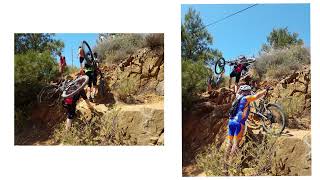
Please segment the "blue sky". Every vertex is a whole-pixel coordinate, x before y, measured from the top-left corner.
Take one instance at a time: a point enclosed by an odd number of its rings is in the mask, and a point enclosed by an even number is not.
[[[309,4],[259,4],[259,5],[233,16],[207,28],[213,37],[214,41],[212,47],[220,50],[226,59],[235,58],[241,54],[248,56],[257,55],[263,43],[266,43],[267,39],[266,38],[273,28],[277,28],[288,27],[289,32],[296,32],[300,35],[298,37],[302,39],[307,47],[310,47],[310,8]],[[240,10],[253,4],[216,4],[210,5],[206,4],[196,5],[189,4],[181,6],[181,17],[183,23],[184,17],[190,6],[200,13],[202,21],[206,25]]]
[[[80,67],[80,63],[78,57],[78,49],[81,44],[82,41],[84,40],[88,42],[91,48],[92,48],[96,45],[96,41],[98,37],[98,34],[92,33],[56,33],[55,35],[55,39],[59,39],[59,40],[63,41],[65,46],[62,52],[62,54],[66,57],[67,65],[72,65],[72,48],[73,50],[73,65],[77,67]],[[58,56],[57,55],[56,59],[59,60]]]

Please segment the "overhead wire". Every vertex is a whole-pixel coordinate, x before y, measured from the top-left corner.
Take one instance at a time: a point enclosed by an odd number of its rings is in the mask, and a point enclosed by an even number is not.
[[[245,11],[258,5],[259,4],[254,4],[252,5],[247,7],[243,9],[233,13],[227,16],[217,20],[204,26],[203,28],[206,28],[207,27],[218,23],[235,15]]]

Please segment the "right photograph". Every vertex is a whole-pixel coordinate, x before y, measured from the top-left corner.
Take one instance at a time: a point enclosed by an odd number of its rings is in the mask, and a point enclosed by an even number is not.
[[[189,4],[181,5],[181,53],[182,77],[182,176],[311,176],[311,97],[310,32],[310,4]]]

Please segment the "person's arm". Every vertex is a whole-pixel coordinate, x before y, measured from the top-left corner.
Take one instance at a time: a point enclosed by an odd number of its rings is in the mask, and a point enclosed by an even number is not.
[[[261,91],[260,91],[253,95],[247,96],[246,97],[246,98],[248,102],[252,102],[262,97],[266,94],[267,90],[263,90]]]

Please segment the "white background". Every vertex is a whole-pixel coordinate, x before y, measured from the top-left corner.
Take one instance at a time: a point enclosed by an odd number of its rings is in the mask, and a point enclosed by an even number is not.
[[[208,0],[204,1],[198,0],[181,1],[175,0],[168,1],[136,0],[121,0],[107,1],[90,0],[86,1],[58,0],[53,1],[35,0],[23,1],[11,0],[7,2],[3,0],[0,3],[0,117],[0,179],[64,179],[69,178],[78,180],[83,179],[182,179],[182,172],[181,111],[181,86],[180,47],[180,12],[181,3],[202,3],[206,4],[223,3],[278,3],[311,2],[311,48],[312,70],[312,173],[312,179],[319,179],[320,170],[319,165],[320,161],[319,150],[320,110],[318,106],[320,87],[320,59],[319,48],[320,34],[319,25],[320,1],[284,0],[280,1],[240,0]],[[126,32],[147,33],[156,32],[165,33],[165,145],[161,147],[133,147],[125,146],[113,147],[109,146],[99,147],[56,147],[14,146],[14,43],[13,36],[15,32],[50,32],[54,33],[77,32],[89,33],[94,32]],[[279,177],[287,179],[302,177]],[[240,177],[248,179],[256,177]],[[260,177],[262,179],[271,177]]]

